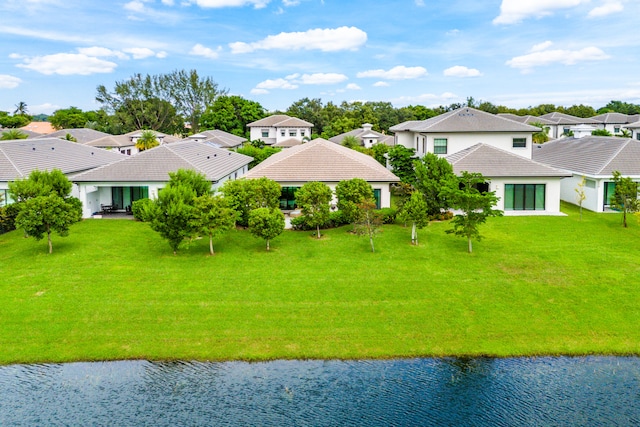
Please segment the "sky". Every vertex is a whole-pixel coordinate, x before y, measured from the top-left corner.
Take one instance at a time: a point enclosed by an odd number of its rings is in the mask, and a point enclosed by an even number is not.
[[[95,99],[97,86],[104,85],[108,89],[136,74],[163,74],[178,70],[196,70],[201,77],[210,77],[225,91],[259,103],[269,111],[285,110],[297,100],[320,98],[323,104],[360,101],[389,102],[396,107],[411,105],[437,106],[466,101],[468,97],[514,108],[523,108],[544,103],[566,106],[583,103],[599,109],[613,99],[640,104],[640,39],[635,32],[640,14],[640,0],[393,0],[387,1],[337,0],[0,0],[0,110],[12,113],[19,102],[26,102],[30,114],[48,113],[72,106],[92,111],[102,107]]]

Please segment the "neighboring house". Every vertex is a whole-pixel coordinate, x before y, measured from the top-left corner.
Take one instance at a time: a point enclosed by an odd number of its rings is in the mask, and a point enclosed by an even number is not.
[[[638,140],[640,140],[640,121],[636,121],[638,122],[631,123],[626,125],[625,128],[629,130],[631,133],[631,138]]]
[[[356,178],[361,178],[370,183],[373,188],[378,208],[390,207],[390,184],[401,180],[371,157],[322,138],[318,138],[304,144],[289,148],[271,156],[250,170],[245,177],[251,179],[266,177],[279,183],[283,188],[280,204],[281,209],[290,210],[296,208],[294,192],[308,181],[319,181],[325,183],[333,190],[340,181]]]
[[[32,132],[36,134],[43,135],[49,134],[55,132],[56,130],[50,122],[32,122],[20,128],[20,130]]]
[[[451,155],[445,158],[452,164],[455,175],[460,175],[463,171],[467,171],[480,173],[489,180],[484,191],[494,191],[499,199],[496,208],[504,211],[505,215],[560,215],[560,201],[561,179],[572,175],[564,171],[551,167],[484,143],[480,143]]]
[[[121,154],[128,155],[133,155],[138,153],[139,151],[135,146],[137,141],[142,135],[143,130],[130,132],[122,135],[108,135],[103,137],[86,143],[86,145],[111,150],[117,151]],[[179,138],[156,131],[153,130],[160,145],[180,141]]]
[[[68,134],[77,141],[73,141],[81,144],[85,144],[98,139],[105,137],[110,136],[110,134],[86,128],[74,128],[70,129],[63,129],[40,137],[40,138],[45,137],[49,138],[54,137],[62,139],[66,139]]]
[[[215,147],[228,149],[237,148],[247,141],[247,139],[221,130],[206,130],[189,136],[184,140],[189,140],[197,142],[202,142],[211,145]]]
[[[526,158],[531,158],[532,140],[533,133],[539,132],[540,128],[519,122],[469,107],[463,107],[423,121],[408,121],[391,127],[390,131],[395,132],[395,143],[415,150],[418,157],[422,157],[428,152],[443,156],[450,155],[479,143],[484,143]]]
[[[596,121],[601,124],[599,127],[608,130],[613,136],[622,134],[623,129],[627,128],[627,125],[640,121],[640,114],[633,115],[629,115],[621,113],[613,113],[606,113],[591,117],[591,119]]]
[[[555,126],[555,122],[541,117],[531,115],[527,115],[521,116],[515,114],[509,113],[497,113],[498,116],[502,117],[522,123],[531,125],[536,124],[541,124],[545,129],[551,139],[551,127]]]
[[[290,148],[294,146],[300,145],[304,142],[300,140],[295,138],[290,138],[288,139],[282,140],[272,145],[272,147],[281,148]]]
[[[273,145],[285,140],[292,138],[302,141],[311,137],[311,129],[314,125],[306,121],[285,115],[273,115],[251,123],[246,126],[250,129],[250,141],[261,140],[268,145]]]
[[[380,143],[390,146],[394,146],[394,139],[393,135],[388,135],[372,130],[372,125],[366,122],[362,127],[333,137],[328,140],[338,144],[342,144],[343,139],[348,136],[356,137],[361,143],[361,145],[367,148],[371,148],[374,145]]]
[[[569,136],[572,132],[571,128],[580,125],[591,125],[595,128],[599,127],[600,123],[599,121],[589,118],[582,118],[559,112],[552,112],[539,117],[554,122],[550,127],[550,133],[549,135],[553,140],[565,136]]]
[[[7,190],[9,182],[25,178],[34,170],[47,171],[59,169],[67,176],[101,166],[115,161],[121,158],[118,154],[56,138],[43,138],[39,139],[29,139],[6,141],[0,141],[0,193],[3,197],[2,206],[11,203]],[[77,188],[74,188],[72,195],[78,196]]]
[[[564,138],[546,143],[535,148],[533,152],[533,159],[544,164],[567,171],[572,175],[561,181],[561,199],[577,205],[577,193],[578,185],[585,177],[585,185],[584,190],[586,197],[582,204],[584,208],[597,212],[602,212],[608,209],[615,187],[612,176],[614,171],[619,171],[623,177],[629,177],[636,181],[640,181],[640,141],[634,139],[615,137],[586,136],[581,138]]]
[[[239,178],[248,171],[248,165],[254,158],[245,155],[211,146],[205,143],[190,141],[182,141],[169,144],[164,144],[139,153],[135,156],[118,157],[118,161],[86,172],[74,175],[71,180],[79,186],[79,197],[83,204],[83,217],[87,218],[104,210],[105,205],[109,211],[130,211],[132,202],[142,198],[156,199],[159,190],[163,188],[169,180],[169,172],[174,172],[180,169],[191,169],[205,175],[215,189],[227,180]]]

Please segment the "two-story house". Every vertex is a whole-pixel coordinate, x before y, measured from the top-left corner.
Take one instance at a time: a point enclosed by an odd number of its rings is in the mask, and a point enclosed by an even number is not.
[[[294,139],[301,142],[311,138],[311,132],[313,124],[303,120],[285,115],[273,115],[251,123],[246,126],[250,129],[250,141],[262,140],[266,145],[273,145],[290,139]]]

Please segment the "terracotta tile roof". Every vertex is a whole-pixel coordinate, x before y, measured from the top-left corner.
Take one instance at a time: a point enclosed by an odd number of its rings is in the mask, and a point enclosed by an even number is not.
[[[125,181],[132,182],[148,181],[153,182],[166,182],[169,178],[168,173],[181,169],[192,169],[205,175],[209,181],[215,182],[219,180],[250,163],[252,158],[248,156],[194,141],[183,141],[170,144],[164,144],[139,153],[134,156],[128,156],[118,161],[72,177],[74,182],[95,182],[112,181],[121,182]]]
[[[455,173],[459,175],[462,171],[477,172],[487,177],[558,177],[569,176],[572,175],[562,170],[557,169],[512,153],[494,147],[483,143],[480,143],[463,150],[446,157],[446,158],[452,165]]]
[[[244,175],[248,178],[259,178],[264,176],[279,182],[306,182],[310,181],[337,182],[354,178],[361,178],[370,182],[393,182],[400,181],[397,177],[374,159],[369,156],[321,138],[319,138],[304,144],[289,148],[271,156]]]
[[[26,130],[40,134],[49,134],[55,132],[56,130],[50,122],[32,122],[19,129]]]

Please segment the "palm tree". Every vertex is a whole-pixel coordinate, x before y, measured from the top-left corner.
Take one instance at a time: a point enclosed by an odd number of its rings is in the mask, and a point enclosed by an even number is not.
[[[9,140],[24,139],[28,138],[28,134],[25,133],[18,129],[10,129],[3,132],[0,137],[0,140]]]
[[[27,105],[25,102],[21,101],[19,103],[15,105],[17,107],[16,108],[13,113],[13,114],[26,115],[28,111]]]
[[[139,151],[143,151],[160,145],[155,132],[151,130],[144,130],[141,135],[137,140],[135,146]]]
[[[543,125],[542,123],[538,122],[533,122],[529,125],[537,127],[543,129],[539,132],[537,132],[533,134],[533,143],[538,144],[542,144],[548,141],[549,141],[550,138],[548,134],[549,132],[549,128]]]
[[[67,133],[63,139],[62,137],[62,139],[73,142],[77,142],[77,138],[76,138],[72,135],[69,133]]]

